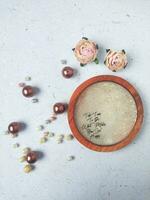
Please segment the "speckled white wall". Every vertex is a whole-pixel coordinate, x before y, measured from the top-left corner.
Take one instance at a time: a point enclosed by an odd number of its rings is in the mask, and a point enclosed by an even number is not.
[[[150,102],[150,91],[149,93],[150,80],[149,76],[150,72],[149,64],[150,52],[150,39],[149,35],[150,31],[150,1],[146,0],[118,0],[114,1],[104,0],[54,0],[0,0],[0,114],[0,200],[30,200],[34,199],[39,200],[64,200],[68,199],[75,200],[79,200],[83,199],[90,200],[149,200],[150,192],[150,161],[149,157],[150,145],[150,136],[149,132],[150,126],[150,119],[148,106]],[[52,140],[43,145],[39,145],[39,139],[41,134],[36,131],[36,126],[42,123],[48,117],[52,110],[53,103],[60,101],[64,101],[68,102],[73,90],[83,81],[95,75],[106,74],[113,74],[103,64],[103,59],[106,48],[126,49],[129,57],[129,64],[126,69],[115,74],[124,78],[135,85],[143,99],[145,111],[145,118],[143,128],[139,135],[133,143],[127,147],[119,151],[111,153],[103,153],[93,152],[85,148],[75,141],[58,145]],[[74,45],[82,36],[86,36],[96,41],[100,47],[100,65],[91,64],[84,68],[80,68],[73,55],[71,50]],[[23,165],[18,162],[21,152],[21,148],[25,146],[29,146],[38,150],[43,151],[44,155],[43,159],[37,162],[35,171],[27,175],[22,172]],[[39,104],[32,104],[30,100],[23,97],[20,90],[17,86],[18,82],[23,81],[26,75],[31,75],[32,79],[31,84],[40,88],[40,92],[38,96],[39,100]],[[2,134],[7,127],[8,123],[15,120],[23,121],[27,124],[27,128],[15,140]],[[60,72],[62,67],[59,60],[66,58],[69,64],[78,70],[77,76],[69,80],[63,79]],[[66,115],[61,115],[57,121],[50,126],[51,130],[58,133],[70,133]],[[71,162],[66,161],[66,156],[71,154],[75,155],[76,159]],[[13,149],[12,146],[16,141],[22,145],[20,149]]]

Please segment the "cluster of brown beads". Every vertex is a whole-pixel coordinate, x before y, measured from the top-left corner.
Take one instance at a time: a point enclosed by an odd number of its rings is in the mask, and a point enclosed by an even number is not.
[[[26,148],[24,149],[23,150],[23,154],[21,158],[20,157],[20,162],[27,162],[27,163],[24,167],[24,172],[27,173],[31,172],[32,171],[34,167],[33,164],[37,161],[38,157],[38,153],[36,151],[32,151],[30,148]],[[53,107],[53,114],[48,121],[47,119],[46,122],[46,123],[51,122],[57,119],[57,114],[61,114],[65,112],[67,108],[67,104],[59,102],[57,103],[55,103]],[[28,98],[33,97],[35,94],[34,88],[31,86],[24,83],[19,83],[19,87],[23,88],[22,89],[22,95]],[[15,136],[21,131],[21,123],[17,122],[13,122],[9,124],[8,128],[8,132]],[[74,69],[68,66],[67,66],[62,69],[62,75],[66,78],[71,78],[74,74]],[[44,129],[42,125],[38,127],[38,130]],[[69,135],[66,140],[72,140],[73,137],[69,138]],[[58,141],[57,142],[59,143],[60,138],[57,138]],[[62,143],[62,139],[61,137],[61,141]],[[48,134],[47,138],[49,136]],[[29,78],[28,79],[29,81]]]

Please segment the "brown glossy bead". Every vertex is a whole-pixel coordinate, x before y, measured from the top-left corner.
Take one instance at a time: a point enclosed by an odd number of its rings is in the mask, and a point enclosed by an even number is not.
[[[31,164],[36,162],[37,160],[37,153],[34,151],[29,152],[26,156],[26,160],[28,163],[32,163]]]
[[[22,94],[26,97],[32,97],[34,95],[33,88],[32,86],[25,86],[22,90]]]
[[[66,108],[65,104],[61,103],[57,103],[53,106],[53,110],[55,114],[60,114],[65,112]]]
[[[10,123],[8,127],[8,131],[13,134],[15,134],[19,132],[20,130],[20,124],[17,122],[14,122]]]
[[[62,75],[66,78],[71,78],[72,77],[74,73],[74,69],[68,66],[66,67],[64,67],[62,71]]]

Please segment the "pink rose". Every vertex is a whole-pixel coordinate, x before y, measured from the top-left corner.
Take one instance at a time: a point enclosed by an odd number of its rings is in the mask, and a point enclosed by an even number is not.
[[[84,64],[90,63],[94,61],[98,63],[97,55],[98,51],[98,45],[92,41],[91,41],[86,38],[81,38],[83,39],[79,41],[76,46],[73,50],[75,55],[77,59],[80,63],[82,65],[86,65]]]
[[[126,54],[124,50],[118,51],[111,50],[107,50],[107,52],[104,63],[105,63],[105,64],[109,69],[113,71],[117,71],[123,68],[125,68],[128,62],[127,63],[127,58]]]

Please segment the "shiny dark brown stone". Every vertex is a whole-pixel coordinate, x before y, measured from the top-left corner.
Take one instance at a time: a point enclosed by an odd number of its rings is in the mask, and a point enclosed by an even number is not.
[[[22,94],[26,97],[32,97],[34,95],[33,88],[32,86],[25,86],[22,90]]]
[[[35,163],[37,160],[37,153],[34,151],[29,152],[26,156],[26,161],[29,163]]]
[[[66,78],[71,78],[72,77],[74,73],[74,69],[68,66],[66,67],[64,67],[62,71],[62,75]]]
[[[8,127],[8,131],[13,134],[15,134],[19,132],[20,130],[20,124],[17,122],[14,122],[10,123]]]
[[[60,114],[65,112],[66,108],[65,104],[61,103],[57,103],[53,106],[53,110],[55,114]]]

